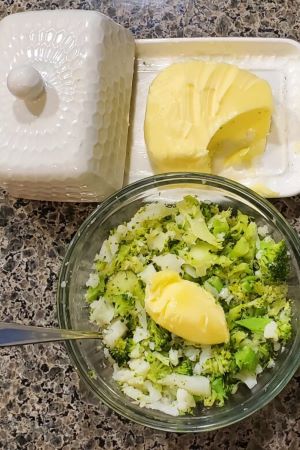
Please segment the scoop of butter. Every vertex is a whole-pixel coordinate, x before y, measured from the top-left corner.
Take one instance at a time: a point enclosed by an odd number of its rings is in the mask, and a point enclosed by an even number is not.
[[[249,72],[229,64],[198,61],[191,61],[171,65],[160,73],[151,84],[148,96],[144,128],[145,139],[150,158],[158,172],[178,171],[192,171],[217,172],[219,167],[238,165],[241,161],[249,165],[253,158],[264,151],[270,126],[273,106],[272,93],[268,83]]]
[[[191,342],[201,344],[215,344],[227,342],[229,338],[229,334],[223,309],[220,305],[216,304],[214,297],[207,291],[196,283],[182,279],[178,273],[170,270],[165,270],[156,273],[146,287],[145,306],[147,312],[155,322],[171,332]]]

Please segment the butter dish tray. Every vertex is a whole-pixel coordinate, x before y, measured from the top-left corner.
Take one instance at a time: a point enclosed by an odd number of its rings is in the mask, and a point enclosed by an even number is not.
[[[300,193],[300,44],[290,39],[258,38],[182,38],[178,39],[163,39],[135,40],[135,69],[132,98],[125,178],[126,184],[154,174],[147,153],[144,137],[144,121],[148,91],[151,83],[158,73],[172,63],[194,59],[205,60],[235,64],[239,67],[250,71],[269,82],[272,90],[274,101],[274,108],[270,133],[268,137],[266,151],[252,165],[250,169],[236,169],[229,167],[220,171],[218,175],[233,179],[253,189],[265,197],[287,197]]]

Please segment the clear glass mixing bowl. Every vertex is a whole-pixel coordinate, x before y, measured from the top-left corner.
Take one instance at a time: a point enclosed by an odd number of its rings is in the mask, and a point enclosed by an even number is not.
[[[236,394],[229,399],[224,407],[200,408],[196,411],[194,416],[185,416],[173,417],[160,412],[139,407],[123,394],[112,379],[112,369],[106,360],[99,340],[70,341],[66,343],[68,352],[82,379],[95,396],[120,414],[140,424],[162,430],[178,432],[195,432],[212,430],[232,424],[243,419],[263,407],[281,391],[291,378],[299,365],[300,357],[300,296],[299,281],[300,247],[297,234],[270,203],[248,189],[234,182],[220,177],[203,174],[189,173],[170,173],[141,180],[122,189],[103,202],[86,220],[80,228],[71,242],[62,265],[60,276],[57,301],[59,321],[61,328],[86,330],[93,329],[88,319],[88,308],[84,299],[85,285],[92,268],[94,257],[107,237],[110,229],[131,218],[140,206],[146,203],[158,200],[170,202],[181,199],[184,195],[193,194],[204,200],[209,200],[234,208],[238,208],[255,218],[258,225],[266,224],[276,240],[285,239],[291,256],[291,271],[289,279],[289,292],[293,302],[293,339],[280,355],[274,368],[266,371],[258,378],[258,383],[251,391],[245,386],[241,386]],[[94,377],[90,375],[93,370]]]

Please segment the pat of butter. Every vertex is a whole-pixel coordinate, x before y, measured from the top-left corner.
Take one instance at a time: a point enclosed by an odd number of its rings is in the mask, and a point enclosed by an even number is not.
[[[155,274],[151,279],[146,288],[145,305],[146,311],[155,322],[171,332],[191,342],[202,344],[215,344],[227,342],[229,338],[229,334],[225,317],[222,307],[216,303],[214,298],[211,293],[207,291],[196,283],[185,280],[183,280],[177,272],[165,270]]]
[[[179,171],[202,171],[207,172],[216,171],[220,167],[243,162],[249,164],[253,158],[264,151],[267,137],[270,127],[273,104],[271,89],[268,83],[249,72],[229,64],[197,61],[172,64],[160,73],[151,84],[148,97],[144,130],[146,143],[150,158],[158,172]]]
[[[249,187],[260,195],[266,198],[275,198],[279,196],[279,193],[268,188],[265,184],[261,183],[257,183],[252,185]]]

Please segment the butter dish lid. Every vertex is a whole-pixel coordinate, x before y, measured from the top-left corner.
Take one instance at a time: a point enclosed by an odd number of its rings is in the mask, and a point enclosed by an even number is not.
[[[107,17],[97,12],[77,10],[61,10],[57,11],[37,11],[14,14],[0,21],[0,183],[14,195],[30,198],[61,200],[100,200],[122,186],[125,163],[128,122],[134,59],[134,39],[130,33]]]

